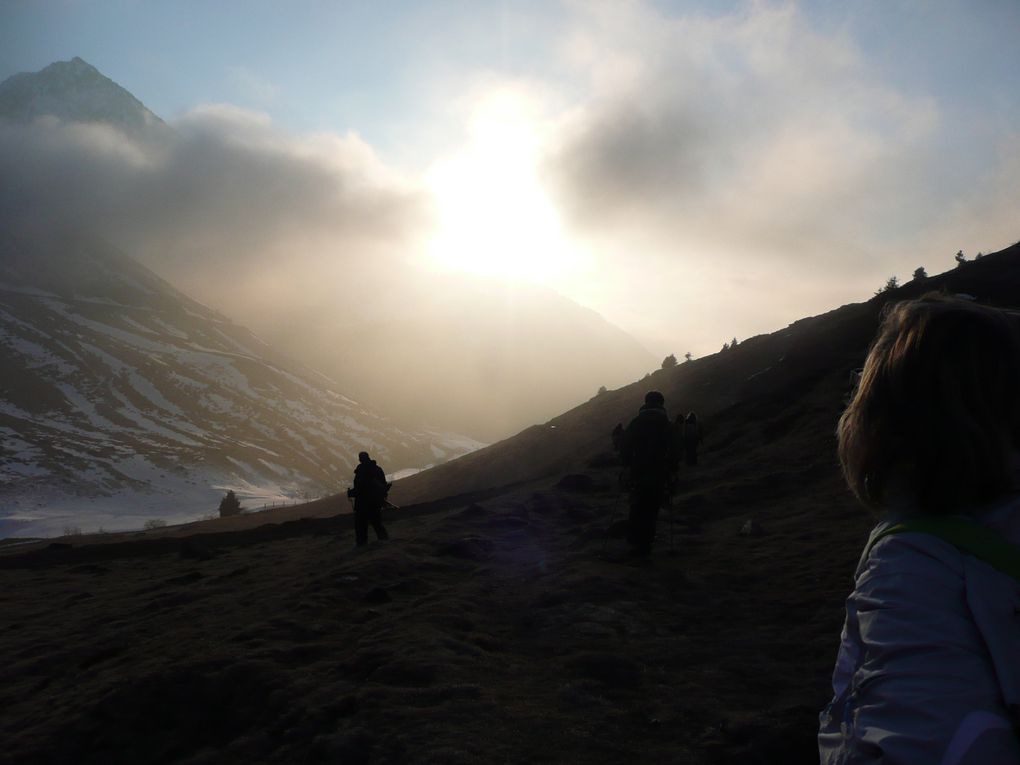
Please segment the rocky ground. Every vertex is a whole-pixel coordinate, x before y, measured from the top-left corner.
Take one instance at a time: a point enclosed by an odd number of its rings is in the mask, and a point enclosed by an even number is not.
[[[553,762],[814,763],[817,712],[825,702],[851,570],[869,523],[828,473],[794,500],[781,477],[744,466],[738,479],[709,453],[709,468],[687,468],[675,503],[672,546],[667,512],[660,521],[656,551],[647,564],[627,559],[623,541],[605,533],[624,513],[612,464],[477,500],[440,503],[391,519],[392,540],[354,550],[349,517],[298,520],[247,531],[40,550],[0,556],[2,737],[4,763],[209,763],[232,762],[435,763]],[[739,533],[752,517],[758,534]]]

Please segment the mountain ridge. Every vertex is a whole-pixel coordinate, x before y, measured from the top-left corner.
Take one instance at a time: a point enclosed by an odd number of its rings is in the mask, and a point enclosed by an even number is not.
[[[886,304],[932,292],[963,293],[997,306],[1020,308],[1020,243],[945,272],[812,317],[804,317],[775,332],[746,339],[735,348],[655,372],[624,387],[601,394],[543,423],[534,425],[513,436],[394,483],[390,498],[401,506],[419,507],[497,489],[554,481],[567,475],[584,475],[617,464],[610,450],[610,431],[617,422],[625,423],[635,414],[646,390],[657,389],[665,394],[670,414],[696,410],[701,417],[711,461],[737,460],[772,466],[776,478],[773,484],[742,485],[739,466],[730,469],[725,483],[706,484],[704,479],[685,480],[696,504],[703,502],[704,492],[715,491],[741,506],[754,501],[747,491],[760,492],[762,497],[778,497],[796,487],[836,497],[840,505],[853,506],[839,473],[833,429],[850,390],[852,371],[861,365]],[[330,516],[345,509],[339,496],[287,510],[286,519]],[[251,523],[276,523],[284,517],[269,511]]]
[[[851,370],[861,365],[885,303],[934,291],[966,293],[997,305],[1019,307],[1016,295],[1020,294],[1020,243],[940,274],[909,282],[892,291],[883,292],[862,303],[852,303],[816,316],[802,318],[775,332],[748,338],[733,349],[651,373],[648,377],[593,398],[540,425],[533,426],[516,435],[421,474],[398,481],[393,492],[398,502],[411,503],[434,500],[442,496],[584,469],[586,463],[605,454],[611,429],[618,422],[627,423],[636,413],[646,391],[655,388],[665,395],[669,413],[696,411],[710,434],[716,420],[749,405],[748,400],[784,401],[792,391],[829,390],[835,423]],[[803,456],[810,464],[818,459],[818,453]]]
[[[114,125],[136,138],[144,137],[148,133],[169,129],[165,122],[150,110],[134,95],[78,56],[70,60],[55,62],[36,72],[20,72],[0,82],[0,117],[19,122],[28,122],[46,115],[69,121],[98,122]]]

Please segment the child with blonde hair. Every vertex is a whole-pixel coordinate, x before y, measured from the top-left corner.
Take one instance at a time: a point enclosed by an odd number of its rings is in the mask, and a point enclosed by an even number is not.
[[[881,514],[857,567],[833,679],[834,697],[821,716],[819,746],[822,765],[859,763],[957,765],[1020,764],[1020,516],[1020,318],[1014,314],[955,298],[928,296],[891,306],[871,348],[857,390],[839,423],[839,454],[845,477],[855,496]]]

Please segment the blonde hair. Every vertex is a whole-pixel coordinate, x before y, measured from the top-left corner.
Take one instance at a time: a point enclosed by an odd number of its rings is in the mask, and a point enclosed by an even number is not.
[[[1020,319],[1017,314],[942,295],[927,295],[922,298],[890,305],[871,347],[857,389],[838,426],[840,462],[849,487],[863,503],[878,508],[884,503],[893,474],[912,492],[921,512],[932,514],[964,511],[969,507],[994,498],[1011,487],[1010,453],[1020,444]]]

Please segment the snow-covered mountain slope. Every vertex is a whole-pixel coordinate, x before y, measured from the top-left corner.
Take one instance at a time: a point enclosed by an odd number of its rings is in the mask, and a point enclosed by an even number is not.
[[[56,62],[37,72],[16,74],[0,83],[0,117],[19,122],[28,122],[36,118],[48,115],[67,121],[98,122],[113,125],[136,137],[170,130],[164,123],[129,92],[105,76],[81,58],[76,57],[69,61]]]
[[[139,527],[147,518],[184,519],[213,513],[225,488],[234,488],[249,506],[336,491],[348,482],[358,450],[367,449],[390,471],[444,461],[480,446],[469,439],[425,430],[408,433],[335,391],[330,379],[279,357],[252,333],[182,295],[136,262],[83,235],[21,225],[0,232],[0,480],[0,536],[61,532],[64,526],[119,528]]]

